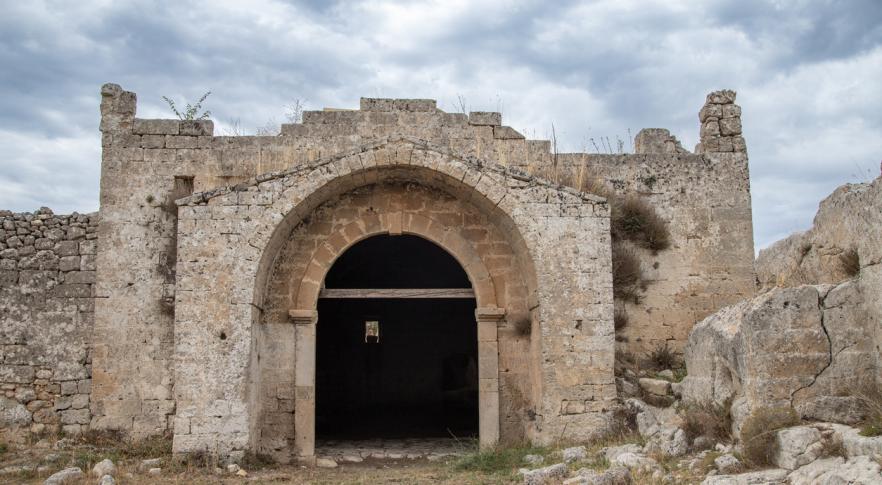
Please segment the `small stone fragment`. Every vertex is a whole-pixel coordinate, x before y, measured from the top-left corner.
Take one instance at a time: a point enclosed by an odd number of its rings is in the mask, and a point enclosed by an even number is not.
[[[562,463],[558,463],[544,468],[523,471],[524,485],[541,485],[552,482],[553,480],[562,478],[567,475],[568,470],[566,464]]]
[[[139,470],[142,471],[148,470],[152,468],[157,468],[161,463],[161,459],[157,458],[152,459],[147,459],[143,460],[139,466]]]

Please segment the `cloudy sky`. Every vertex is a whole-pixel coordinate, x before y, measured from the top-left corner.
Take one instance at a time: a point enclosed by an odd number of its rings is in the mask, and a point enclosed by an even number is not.
[[[819,200],[843,182],[867,181],[878,174],[882,151],[882,1],[782,0],[656,1],[617,0],[573,2],[445,0],[434,2],[356,1],[177,1],[164,2],[0,0],[0,208],[28,212],[46,204],[59,212],[97,210],[100,159],[98,96],[101,84],[113,81],[138,94],[140,117],[170,117],[161,95],[188,102],[211,90],[207,103],[220,135],[237,123],[249,135],[264,124],[284,122],[287,105],[299,98],[309,108],[358,106],[359,96],[436,98],[442,108],[456,112],[460,96],[471,110],[502,110],[505,122],[533,138],[547,138],[553,122],[564,151],[594,151],[590,138],[624,139],[644,127],[668,127],[690,150],[699,138],[697,114],[708,91],[730,87],[738,92],[750,157],[756,244],[761,248],[791,232],[809,227]]]

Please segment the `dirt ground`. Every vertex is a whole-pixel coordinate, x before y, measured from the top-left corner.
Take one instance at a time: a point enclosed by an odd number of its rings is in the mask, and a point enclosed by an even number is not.
[[[168,455],[160,455],[162,472],[153,476],[140,467],[143,457],[124,457],[116,450],[104,448],[98,449],[88,445],[74,445],[58,449],[52,446],[8,445],[6,451],[0,454],[0,484],[40,484],[53,473],[71,466],[79,466],[87,475],[76,484],[97,484],[100,478],[91,476],[91,470],[95,463],[108,457],[117,465],[116,483],[141,485],[166,484],[229,484],[250,483],[263,484],[419,484],[426,483],[455,484],[502,484],[519,482],[513,470],[488,473],[458,469],[456,457],[436,461],[420,460],[366,460],[361,463],[344,463],[333,469],[291,465],[256,464],[251,467],[244,465],[247,476],[239,476],[209,464],[175,464]]]

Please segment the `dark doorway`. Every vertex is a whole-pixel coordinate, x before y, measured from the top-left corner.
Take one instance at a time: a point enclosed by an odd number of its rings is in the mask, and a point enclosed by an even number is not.
[[[334,439],[445,437],[476,437],[478,426],[477,334],[474,298],[438,298],[429,291],[422,297],[396,297],[320,298],[318,306],[316,381],[316,439]],[[466,273],[455,259],[439,247],[419,236],[374,236],[353,246],[337,260],[326,277],[326,289],[471,289]]]

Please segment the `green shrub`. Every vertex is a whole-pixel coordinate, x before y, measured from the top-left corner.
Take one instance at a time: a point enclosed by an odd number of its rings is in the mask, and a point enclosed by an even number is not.
[[[742,452],[745,463],[754,468],[769,466],[771,463],[775,437],[778,430],[799,424],[799,416],[792,407],[774,407],[772,408],[760,408],[753,412],[745,421],[741,429]]]
[[[531,445],[521,445],[523,446],[503,447],[491,450],[484,450],[469,454],[462,457],[456,461],[454,467],[459,470],[468,471],[475,471],[490,474],[508,474],[520,467],[524,466],[523,459],[525,455],[531,454],[543,456],[547,456],[550,452],[549,448],[535,447]]]

